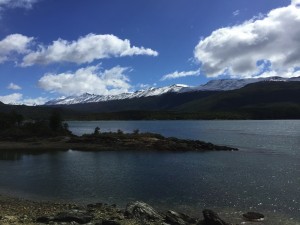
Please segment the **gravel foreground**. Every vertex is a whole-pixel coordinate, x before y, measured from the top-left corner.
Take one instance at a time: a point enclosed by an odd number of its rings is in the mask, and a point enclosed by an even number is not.
[[[199,213],[199,217],[195,218],[188,215],[170,210],[162,213],[157,211],[149,205],[143,202],[134,202],[128,203],[125,209],[120,209],[115,204],[111,205],[99,203],[84,205],[69,203],[39,202],[0,195],[0,225],[40,225],[45,224],[60,225],[77,224],[100,225],[235,225],[239,224],[252,225],[300,225],[300,223],[294,220],[278,218],[266,218],[263,214],[252,212],[248,212],[244,214],[240,214],[238,218],[234,218],[233,214],[229,217],[222,218],[224,214],[220,217],[216,212],[206,209]]]
[[[67,224],[109,225],[186,225],[191,224],[206,225],[202,218],[193,218],[184,214],[171,211],[164,213],[157,212],[155,209],[143,202],[133,202],[128,204],[125,209],[121,209],[114,205],[110,205],[99,203],[86,205],[57,203],[49,202],[39,202],[4,196],[0,196],[0,225],[12,225],[27,224],[25,225],[50,224],[60,225]],[[218,225],[229,225],[216,216],[217,222]]]
[[[98,204],[86,206],[87,205],[57,203],[49,202],[38,202],[4,196],[0,196],[0,225],[18,225],[24,224],[28,225],[47,224],[88,224],[93,225],[104,224],[122,224],[126,225],[133,224],[141,224],[132,219],[125,219],[123,211],[119,209],[114,205]],[[60,218],[67,221],[64,222],[60,221],[47,221],[46,217],[50,219],[60,214],[66,214]]]

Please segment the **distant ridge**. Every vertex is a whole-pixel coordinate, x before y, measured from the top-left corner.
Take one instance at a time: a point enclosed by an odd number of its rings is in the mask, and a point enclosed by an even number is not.
[[[272,81],[264,81],[249,84],[239,89],[224,91],[197,91],[169,92],[164,94],[145,97],[98,102],[63,105],[52,105],[36,106],[14,105],[0,104],[0,112],[10,112],[14,111],[21,114],[26,118],[35,119],[48,118],[53,109],[60,111],[66,120],[164,120],[209,119],[300,119],[300,82]]]
[[[157,88],[153,87],[147,89],[134,92],[123,93],[118,95],[98,95],[86,93],[78,96],[72,96],[64,97],[48,101],[44,105],[67,105],[80,104],[91,103],[104,102],[116,100],[122,100],[138,98],[154,96],[159,96],[168,93],[180,93],[200,91],[227,91],[239,89],[249,84],[261,82],[291,82],[300,81],[300,77],[287,78],[277,77],[272,77],[268,78],[260,78],[238,79],[225,79],[211,80],[205,84],[194,87],[189,86],[181,84],[175,84],[170,86],[162,87]]]

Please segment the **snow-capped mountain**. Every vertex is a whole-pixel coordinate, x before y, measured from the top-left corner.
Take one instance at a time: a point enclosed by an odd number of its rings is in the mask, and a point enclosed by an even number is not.
[[[205,84],[190,89],[197,91],[227,91],[232,90],[239,89],[247,85],[252,83],[263,82],[268,82],[275,81],[273,82],[280,81],[286,82],[295,81],[300,81],[300,77],[289,78],[275,77],[271,77],[267,78],[258,78],[238,79],[224,79],[212,80]]]
[[[119,100],[136,98],[154,96],[160,95],[171,92],[182,92],[189,89],[190,88],[186,85],[180,84],[176,84],[174,85],[157,88],[152,87],[145,90],[141,90],[134,92],[123,93],[118,95],[98,95],[86,93],[79,96],[70,96],[49,101],[44,105],[57,105],[59,104],[66,105],[84,103],[101,102],[113,100]]]
[[[194,87],[181,84],[177,84],[169,86],[156,88],[152,87],[147,89],[134,92],[123,93],[118,95],[98,95],[86,93],[79,96],[72,96],[59,98],[54,100],[49,101],[44,105],[66,105],[88,103],[103,102],[107,101],[129,99],[136,98],[154,96],[158,96],[167,93],[178,93],[198,91],[227,91],[232,90],[239,89],[247,85],[252,83],[272,81],[272,82],[281,81],[287,82],[296,81],[300,81],[300,77],[289,78],[275,77],[271,77],[269,78],[260,78],[238,79],[225,79],[211,80],[205,84]]]

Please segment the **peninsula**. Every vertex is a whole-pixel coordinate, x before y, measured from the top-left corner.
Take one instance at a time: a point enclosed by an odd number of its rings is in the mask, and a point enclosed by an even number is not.
[[[31,121],[23,122],[21,116],[17,114],[4,115],[2,117],[2,129],[0,133],[0,150],[67,150],[98,151],[119,151],[123,150],[142,151],[221,151],[232,151],[238,149],[230,147],[215,145],[211,143],[195,140],[180,139],[173,137],[165,137],[159,134],[153,133],[140,133],[139,130],[135,130],[131,133],[125,133],[119,129],[117,132],[101,132],[99,127],[96,127],[92,134],[85,134],[81,136],[76,136],[69,131],[67,124],[62,122],[60,115],[55,111],[50,117],[49,120],[43,121]],[[8,119],[3,119],[5,115]]]

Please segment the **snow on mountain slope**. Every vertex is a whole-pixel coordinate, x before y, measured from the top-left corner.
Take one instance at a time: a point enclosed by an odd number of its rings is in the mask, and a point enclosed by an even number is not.
[[[117,95],[97,95],[86,93],[79,96],[70,96],[49,101],[44,105],[50,105],[65,104],[69,105],[70,104],[89,103],[96,102],[101,102],[113,100],[117,100],[128,99],[144,97],[155,96],[160,95],[171,92],[180,92],[188,88],[188,85],[176,84],[174,85],[164,87],[156,88],[151,87],[151,88],[145,90],[141,90],[131,93],[124,93]]]
[[[97,95],[86,93],[79,96],[73,96],[65,97],[49,101],[44,105],[56,105],[60,104],[65,105],[85,103],[103,102],[113,100],[119,100],[137,98],[143,97],[156,96],[161,95],[167,93],[179,93],[197,91],[227,91],[232,90],[239,89],[249,84],[253,83],[271,81],[282,81],[286,82],[295,81],[300,81],[300,77],[289,78],[275,77],[271,77],[269,78],[260,78],[238,79],[224,79],[212,80],[205,84],[199,86],[193,87],[181,84],[177,84],[169,86],[157,88],[152,87],[148,89],[144,90],[140,90],[135,92],[124,93],[117,95]]]
[[[207,83],[206,84],[195,87],[194,90],[203,91],[225,91],[239,89],[249,84],[253,83],[271,81],[282,81],[286,82],[291,81],[300,81],[300,77],[290,78],[274,77],[271,77],[267,78],[259,78],[239,79],[224,79],[212,80]]]

